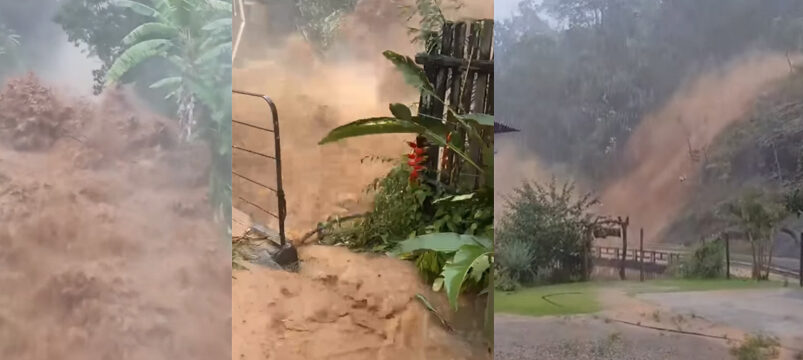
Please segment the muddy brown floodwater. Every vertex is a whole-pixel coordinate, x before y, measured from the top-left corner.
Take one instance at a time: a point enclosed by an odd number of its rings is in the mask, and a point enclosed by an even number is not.
[[[8,81],[0,96],[0,223],[0,358],[25,360],[72,359],[199,359],[218,360],[230,356],[230,257],[221,241],[205,197],[208,175],[207,151],[203,146],[179,145],[172,120],[146,113],[125,91],[107,92],[97,104],[79,101],[47,88],[33,74]]]
[[[370,256],[354,253],[342,247],[318,246],[306,246],[299,249],[303,263],[299,274],[255,267],[249,270],[235,272],[232,295],[233,299],[233,359],[332,360],[423,360],[428,359],[451,360],[480,360],[489,359],[481,338],[472,341],[447,331],[415,297],[419,293],[425,295],[440,309],[448,309],[447,304],[423,283],[415,268],[409,263],[383,256]]]

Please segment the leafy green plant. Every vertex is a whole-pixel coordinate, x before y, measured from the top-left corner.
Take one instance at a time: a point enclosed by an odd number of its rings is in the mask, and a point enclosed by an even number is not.
[[[129,10],[146,21],[129,32],[122,40],[124,50],[118,53],[106,72],[105,86],[111,86],[121,81],[124,76],[148,59],[161,58],[171,65],[167,72],[167,76],[150,85],[152,89],[167,90],[166,98],[175,100],[178,106],[177,115],[181,129],[181,140],[190,141],[198,134],[206,138],[210,146],[213,162],[210,177],[210,196],[217,218],[224,222],[231,217],[231,63],[231,45],[232,2],[217,0],[152,0],[148,3],[142,1],[114,0],[113,5]]]
[[[451,255],[440,274],[450,303],[456,311],[458,306],[457,299],[467,281],[471,284],[488,286],[489,280],[488,275],[493,258],[492,240],[488,238],[454,233],[434,233],[419,236],[400,242],[392,254],[399,256],[414,254],[419,251],[433,251]]]
[[[785,200],[785,204],[786,208],[790,213],[795,214],[799,217],[803,214],[803,192],[801,192],[801,189],[797,189],[792,192],[786,196]]]
[[[462,1],[453,0],[446,2],[442,0],[416,0],[414,4],[405,5],[401,5],[403,12],[407,17],[408,22],[413,20],[416,16],[420,17],[418,27],[408,27],[408,33],[412,38],[412,43],[419,43],[427,47],[426,52],[439,50],[441,42],[436,40],[441,38],[441,32],[443,26],[447,20],[443,10],[448,6],[448,10],[457,10],[463,6]]]
[[[737,347],[735,347],[730,350],[731,354],[739,360],[769,360],[777,358],[779,354],[779,349],[780,343],[776,338],[762,335],[750,335]]]
[[[683,261],[677,271],[679,275],[685,278],[694,278],[709,279],[723,277],[725,273],[725,248],[723,242],[719,241],[712,241],[698,245]]]
[[[494,116],[482,114],[460,114],[437,96],[423,69],[412,58],[386,50],[383,54],[400,72],[406,83],[416,88],[429,101],[439,101],[445,105],[445,118],[414,114],[408,105],[397,103],[390,104],[389,109],[392,116],[377,117],[358,120],[333,129],[320,141],[321,145],[353,137],[386,134],[416,134],[416,143],[409,142],[412,149],[407,166],[398,166],[379,182],[374,209],[342,241],[354,247],[378,251],[391,250],[391,254],[413,261],[424,277],[432,283],[434,290],[444,289],[452,307],[457,311],[459,294],[469,290],[478,290],[487,294],[493,279],[490,275],[493,259],[493,140],[483,135],[491,132]],[[481,187],[468,190],[446,185],[437,179],[437,169],[426,169],[423,165],[429,146],[441,147],[475,169],[486,180]],[[486,312],[486,331],[491,337],[492,303],[490,295]],[[480,150],[481,157],[468,155],[466,142]],[[468,138],[451,142],[452,132],[464,133]]]
[[[588,210],[597,204],[597,200],[587,194],[578,196],[571,182],[560,184],[554,179],[545,186],[534,182],[525,182],[506,198],[506,209],[501,219],[497,218],[499,225],[496,241],[499,252],[498,270],[506,272],[514,281],[525,284],[541,279],[548,282],[577,280],[584,276],[584,253],[590,245],[587,236],[588,228],[594,224]]]
[[[178,115],[182,131],[182,138],[186,140],[191,139],[197,123],[196,105],[203,104],[209,112],[212,118],[222,118],[222,113],[219,87],[230,74],[231,64],[220,60],[231,53],[231,44],[232,4],[226,1],[214,0],[151,0],[149,5],[143,2],[126,0],[117,0],[113,4],[129,9],[142,16],[146,17],[149,21],[139,25],[123,38],[122,42],[126,49],[119,54],[106,73],[106,86],[111,85],[119,81],[122,76],[149,58],[158,57],[164,58],[174,67],[173,75],[164,78],[152,84],[151,88],[168,90],[167,98],[175,98],[179,106]]]
[[[496,245],[496,251],[498,263],[505,269],[499,273],[504,275],[503,281],[496,282],[499,289],[508,291],[516,288],[520,283],[529,283],[535,280],[536,272],[532,265],[536,262],[535,246],[524,240],[512,240],[504,243],[501,242]]]
[[[492,129],[494,119],[492,115],[474,113],[462,115],[450,107],[446,106],[447,118],[443,119],[424,116],[413,116],[409,107],[403,104],[396,103],[389,106],[392,117],[377,117],[358,120],[333,129],[318,144],[324,144],[358,136],[399,133],[409,133],[422,135],[433,145],[447,148],[481,173],[486,175],[486,180],[492,185],[493,173],[492,155],[493,145],[482,136],[482,129]],[[401,55],[391,51],[386,51],[382,54],[401,72],[406,82],[420,91],[443,103],[443,99],[438,98],[423,69],[415,64],[414,60],[409,57]],[[452,124],[466,132],[469,136],[470,141],[480,144],[481,152],[486,160],[485,164],[479,164],[465,152],[464,145],[447,141],[450,130],[448,124]]]
[[[296,26],[299,31],[309,43],[317,45],[318,48],[325,49],[329,47],[337,32],[345,15],[349,12],[353,10],[357,3],[357,0],[296,0],[296,6],[299,16]]]
[[[718,211],[720,216],[730,222],[734,228],[741,230],[745,235],[751,246],[753,261],[752,277],[757,280],[768,278],[772,261],[774,236],[780,222],[789,215],[788,211],[774,194],[756,189],[747,189],[739,197],[727,202],[723,203]]]

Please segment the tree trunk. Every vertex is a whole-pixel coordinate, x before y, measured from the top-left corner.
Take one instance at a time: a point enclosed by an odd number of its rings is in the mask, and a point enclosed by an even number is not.
[[[179,108],[177,112],[179,120],[179,126],[180,130],[179,139],[181,141],[187,141],[191,140],[195,126],[196,119],[195,106],[196,101],[194,96],[191,94],[183,95],[179,103]]]
[[[771,270],[773,254],[774,242],[774,232],[775,234],[774,228],[769,238],[768,245],[769,246],[768,251],[768,261],[766,265],[765,275],[765,279],[769,279],[769,275]]]
[[[758,274],[757,269],[758,260],[756,244],[751,234],[749,232],[747,235],[751,246],[752,262],[752,271],[751,276],[754,280],[758,280],[759,276],[759,272]]]

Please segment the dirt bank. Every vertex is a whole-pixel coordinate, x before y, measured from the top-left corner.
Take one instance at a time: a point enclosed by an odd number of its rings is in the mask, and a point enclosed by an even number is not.
[[[249,271],[236,271],[232,289],[233,305],[233,347],[232,358],[247,360],[268,359],[299,360],[345,359],[354,360],[430,359],[457,360],[487,359],[482,341],[475,341],[472,345],[447,331],[433,315],[415,298],[416,293],[424,294],[440,309],[448,309],[441,297],[433,295],[427,285],[422,282],[414,267],[409,263],[386,257],[356,254],[342,247],[309,246],[300,248],[300,256],[303,262],[299,274],[254,267]]]
[[[91,105],[52,91],[32,75],[10,81],[0,93],[0,138],[0,261],[0,358],[27,360],[64,359],[199,359],[218,360],[230,356],[229,257],[219,239],[219,231],[213,225],[205,196],[208,163],[204,159],[205,147],[176,145],[173,121],[138,110],[138,104],[123,92],[107,93],[98,105]]]

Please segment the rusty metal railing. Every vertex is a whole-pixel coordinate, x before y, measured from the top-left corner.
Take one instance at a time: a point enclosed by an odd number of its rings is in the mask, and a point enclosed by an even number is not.
[[[232,144],[232,151],[237,150],[267,159],[271,160],[275,163],[276,175],[276,182],[275,186],[270,186],[238,172],[232,166],[232,175],[242,179],[252,184],[266,189],[276,194],[278,205],[278,214],[271,211],[251,200],[238,196],[240,200],[273,217],[278,220],[280,245],[284,247],[286,243],[285,229],[286,209],[286,202],[282,182],[281,159],[281,148],[278,111],[275,104],[268,96],[251,92],[236,90],[232,90],[233,95],[238,94],[247,96],[260,98],[266,102],[270,109],[272,119],[273,129],[270,129],[234,119],[232,117],[232,123],[273,134],[275,153],[271,155],[263,153]]]

